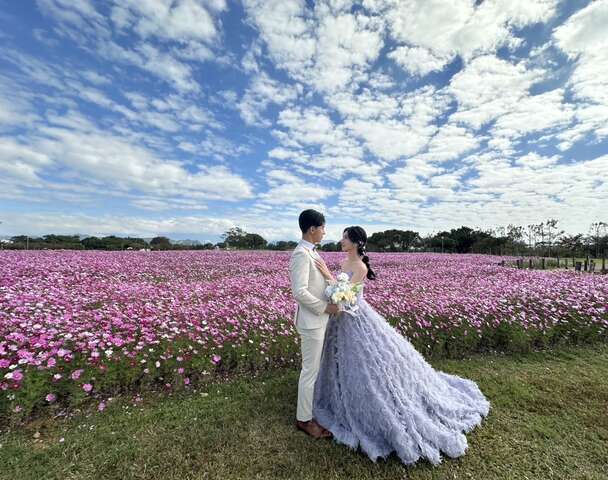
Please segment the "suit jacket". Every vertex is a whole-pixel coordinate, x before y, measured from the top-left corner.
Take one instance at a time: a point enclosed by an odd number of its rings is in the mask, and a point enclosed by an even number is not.
[[[314,259],[319,256],[312,250],[301,244],[299,244],[292,253],[289,265],[289,273],[292,292],[297,304],[296,312],[294,318],[297,327],[308,329],[325,327],[329,318],[329,314],[325,313],[325,309],[328,303],[324,298],[324,293],[327,283],[315,264]]]

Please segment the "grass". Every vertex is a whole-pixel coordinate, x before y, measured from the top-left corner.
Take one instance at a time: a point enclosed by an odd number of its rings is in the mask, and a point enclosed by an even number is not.
[[[204,391],[168,395],[148,394],[136,405],[130,397],[115,398],[103,413],[84,411],[71,418],[42,418],[0,434],[0,479],[7,479],[237,479],[340,479],[607,479],[608,473],[608,344],[583,347],[563,347],[558,350],[509,356],[493,355],[474,356],[464,360],[435,360],[433,367],[475,380],[492,403],[490,415],[479,428],[468,434],[469,448],[466,455],[457,459],[445,458],[440,466],[434,467],[424,460],[406,468],[394,455],[375,464],[362,454],[327,440],[315,441],[293,428],[298,371],[283,370],[248,379],[242,378],[208,386]]]

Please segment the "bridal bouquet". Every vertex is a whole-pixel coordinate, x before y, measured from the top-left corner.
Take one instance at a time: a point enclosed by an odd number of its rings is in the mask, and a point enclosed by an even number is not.
[[[349,276],[345,273],[340,273],[337,277],[337,282],[326,287],[325,294],[333,303],[343,306],[343,311],[349,312],[353,312],[360,308],[356,305],[357,295],[363,288],[362,284],[356,283],[354,284],[349,281]]]

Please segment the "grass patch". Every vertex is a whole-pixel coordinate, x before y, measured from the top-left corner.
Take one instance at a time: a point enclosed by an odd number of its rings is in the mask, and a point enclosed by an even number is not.
[[[293,428],[298,371],[286,369],[250,378],[238,378],[226,383],[209,385],[204,391],[168,394],[145,393],[138,404],[125,395],[114,399],[103,413],[84,411],[69,419],[41,418],[18,428],[0,433],[0,479],[164,479],[336,479],[340,478],[373,479],[606,479],[608,475],[608,345],[600,344],[586,347],[563,347],[558,350],[514,355],[480,355],[461,360],[440,359],[431,361],[435,368],[469,378],[477,382],[492,404],[490,415],[479,428],[468,434],[469,448],[466,455],[458,459],[445,458],[440,466],[434,467],[424,460],[407,468],[394,456],[374,464],[363,454],[327,440],[315,441]]]

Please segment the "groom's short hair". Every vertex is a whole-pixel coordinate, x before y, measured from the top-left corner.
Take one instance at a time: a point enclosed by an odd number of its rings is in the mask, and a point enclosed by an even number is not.
[[[311,226],[319,227],[325,224],[325,218],[323,214],[313,209],[308,209],[301,212],[299,216],[299,226],[303,234],[305,234]]]

